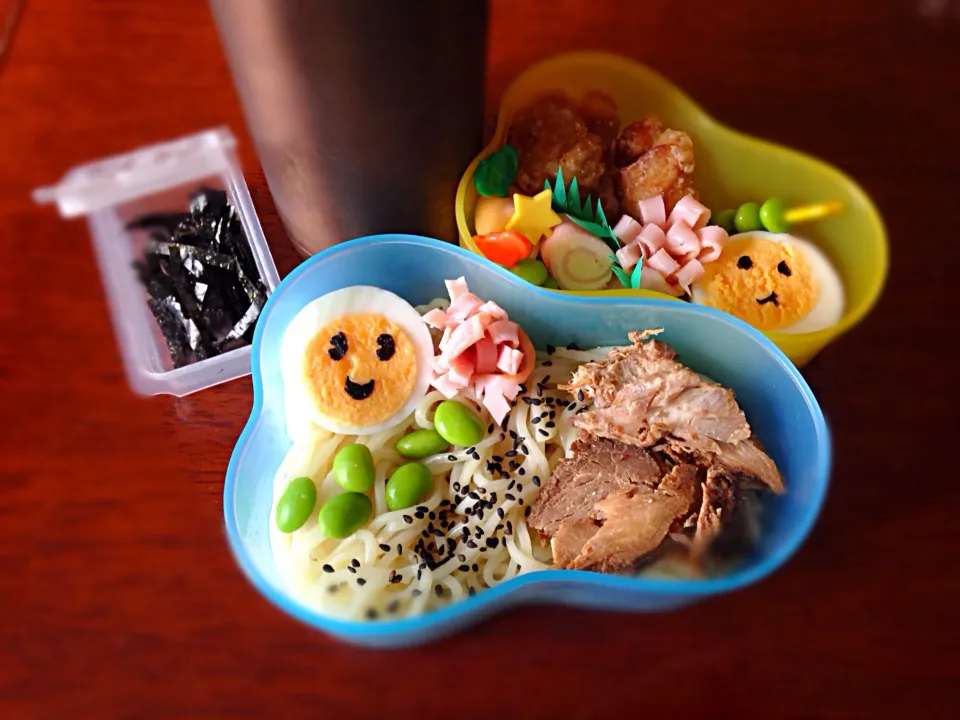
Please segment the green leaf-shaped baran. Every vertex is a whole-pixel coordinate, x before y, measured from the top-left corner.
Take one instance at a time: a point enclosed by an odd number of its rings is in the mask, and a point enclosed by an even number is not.
[[[561,168],[552,187],[549,181],[545,181],[544,188],[552,191],[552,206],[555,211],[564,215],[570,220],[592,234],[602,239],[615,251],[621,247],[621,243],[613,232],[598,200],[594,202],[591,196],[587,196],[585,201],[581,206],[578,182],[575,177],[570,182],[569,187],[565,186]]]

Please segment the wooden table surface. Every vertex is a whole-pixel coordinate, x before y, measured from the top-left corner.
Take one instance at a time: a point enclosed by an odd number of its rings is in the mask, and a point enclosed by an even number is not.
[[[285,717],[435,716],[552,718],[609,716],[704,717],[948,716],[960,710],[960,674],[954,645],[960,540],[954,516],[956,471],[946,458],[959,428],[955,368],[944,330],[957,328],[951,271],[959,263],[958,214],[960,3],[956,0],[730,0],[720,3],[616,0],[493,2],[488,89],[491,109],[511,76],[542,55],[577,48],[605,48],[650,62],[726,123],[824,157],[858,178],[883,211],[892,242],[891,276],[873,315],[804,370],[834,430],[836,454],[832,490],[812,537],[785,568],[757,586],[667,615],[627,615],[533,606],[500,616],[466,633],[414,650],[376,652],[343,646],[285,617],[261,598],[236,568],[226,545],[222,519],[222,482],[227,460],[251,406],[249,378],[186,398],[138,399],[127,389],[84,223],[63,223],[51,209],[34,207],[27,195],[74,164],[226,122],[239,134],[249,182],[282,276],[297,263],[268,197],[206,6],[198,2],[30,0],[0,82],[0,714],[5,718],[258,718],[283,708]]]

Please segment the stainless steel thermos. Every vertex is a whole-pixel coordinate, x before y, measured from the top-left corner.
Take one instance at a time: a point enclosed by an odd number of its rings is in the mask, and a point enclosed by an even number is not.
[[[246,119],[276,205],[293,243],[307,256],[345,239],[384,232],[411,232],[455,241],[454,199],[457,181],[482,144],[487,0],[211,0],[211,6]]]

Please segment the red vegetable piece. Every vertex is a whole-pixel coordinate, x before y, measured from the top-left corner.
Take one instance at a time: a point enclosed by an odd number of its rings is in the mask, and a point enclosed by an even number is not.
[[[491,261],[509,268],[513,267],[521,260],[525,259],[530,255],[532,248],[530,241],[522,234],[514,230],[489,233],[485,235],[477,235],[472,238],[482,254]]]

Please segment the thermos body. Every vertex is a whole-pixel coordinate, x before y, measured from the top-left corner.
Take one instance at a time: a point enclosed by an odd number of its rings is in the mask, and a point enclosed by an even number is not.
[[[454,196],[460,176],[482,144],[487,0],[211,0],[211,6],[246,119],[279,214],[294,244],[306,256],[352,237],[388,232],[411,232],[455,241]]]

